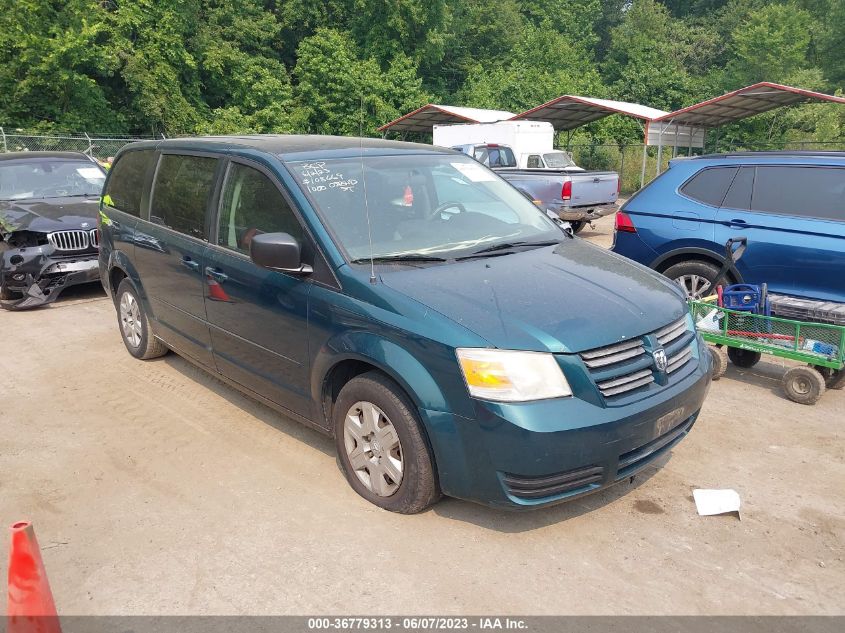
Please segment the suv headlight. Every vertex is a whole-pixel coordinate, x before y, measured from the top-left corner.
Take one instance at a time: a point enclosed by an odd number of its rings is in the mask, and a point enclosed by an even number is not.
[[[456,353],[463,375],[471,396],[481,399],[498,401],[515,402],[570,396],[572,391],[560,367],[552,354],[546,353],[477,348],[458,348]]]

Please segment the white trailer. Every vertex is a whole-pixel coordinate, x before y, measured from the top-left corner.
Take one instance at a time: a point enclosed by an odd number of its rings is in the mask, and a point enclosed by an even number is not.
[[[513,151],[519,168],[550,169],[579,169],[572,161],[568,153],[554,149],[554,128],[550,122],[527,121],[502,121],[494,123],[439,125],[433,125],[433,145],[454,148],[471,144],[495,144],[509,146]]]

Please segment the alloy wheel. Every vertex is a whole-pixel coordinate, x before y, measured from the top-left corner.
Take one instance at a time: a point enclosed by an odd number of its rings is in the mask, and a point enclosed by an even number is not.
[[[702,276],[695,274],[687,274],[676,278],[675,280],[684,290],[689,298],[698,300],[706,296],[712,285],[708,279]]]

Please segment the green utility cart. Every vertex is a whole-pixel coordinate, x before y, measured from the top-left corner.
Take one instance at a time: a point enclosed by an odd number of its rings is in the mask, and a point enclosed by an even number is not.
[[[713,357],[713,376],[716,380],[726,371],[728,358],[739,367],[751,367],[757,363],[763,354],[794,360],[806,364],[789,369],[783,377],[783,388],[788,398],[801,404],[815,404],[827,388],[838,389],[845,387],[845,326],[780,318],[746,311],[727,309],[714,302],[690,300],[689,306],[696,328],[710,347]]]

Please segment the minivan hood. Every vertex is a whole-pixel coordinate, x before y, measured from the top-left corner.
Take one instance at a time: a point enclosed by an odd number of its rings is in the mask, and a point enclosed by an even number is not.
[[[38,198],[21,200],[0,200],[0,233],[9,233],[20,230],[26,230],[46,233],[63,230],[95,228],[99,201],[98,196],[85,197]]]
[[[679,289],[665,278],[639,265],[576,238],[551,246],[500,256],[414,269],[405,268],[381,273],[384,283],[469,329],[499,348],[556,352],[578,352],[607,345],[656,330],[683,316],[687,310]]]

